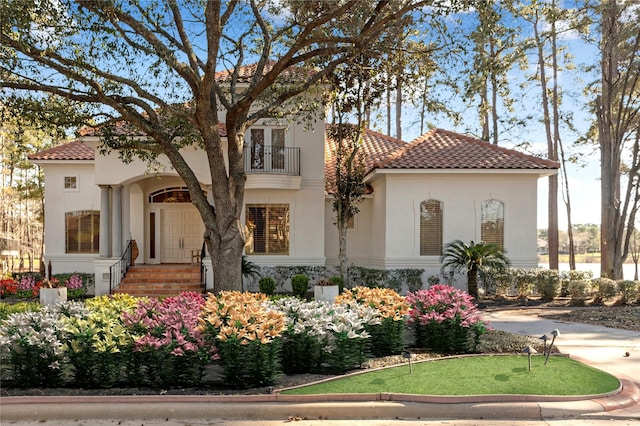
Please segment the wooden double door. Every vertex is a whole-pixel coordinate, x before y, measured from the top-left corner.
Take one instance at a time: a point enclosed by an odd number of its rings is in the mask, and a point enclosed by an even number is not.
[[[188,263],[192,262],[192,254],[197,251],[199,253],[202,247],[204,230],[204,225],[200,216],[196,208],[192,206],[181,206],[182,208],[176,209],[172,208],[162,209],[161,214],[160,227],[161,263]]]

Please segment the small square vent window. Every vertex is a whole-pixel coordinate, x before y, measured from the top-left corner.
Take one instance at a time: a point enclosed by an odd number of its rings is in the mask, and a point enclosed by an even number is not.
[[[77,177],[75,176],[68,176],[64,178],[64,188],[67,189],[77,189]]]

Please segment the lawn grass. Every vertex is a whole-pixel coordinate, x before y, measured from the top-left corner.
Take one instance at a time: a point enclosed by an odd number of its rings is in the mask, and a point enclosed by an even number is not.
[[[527,355],[495,355],[452,358],[417,363],[413,363],[413,373],[410,373],[409,364],[373,371],[281,392],[293,395],[347,393],[396,393],[430,395],[488,395],[511,394],[544,395],[591,395],[600,394],[616,390],[619,386],[618,379],[609,374],[565,357],[553,356],[545,366],[543,355],[533,355],[531,361],[531,371],[528,370]]]

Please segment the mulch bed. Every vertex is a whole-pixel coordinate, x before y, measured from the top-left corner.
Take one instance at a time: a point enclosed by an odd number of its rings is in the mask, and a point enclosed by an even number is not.
[[[616,328],[640,332],[640,306],[635,305],[629,306],[620,306],[610,303],[606,305],[591,305],[591,301],[586,301],[584,306],[576,306],[571,304],[570,298],[557,298],[550,302],[545,302],[537,298],[520,299],[516,297],[505,297],[496,299],[482,299],[478,305],[481,310],[505,309],[538,308],[542,309],[549,308],[547,312],[541,313],[540,316],[551,319]]]

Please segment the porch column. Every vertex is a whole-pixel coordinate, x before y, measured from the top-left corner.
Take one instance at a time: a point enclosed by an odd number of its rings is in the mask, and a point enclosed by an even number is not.
[[[122,244],[122,186],[118,185],[112,185],[112,199],[113,203],[112,208],[113,221],[112,238],[112,257],[118,257],[122,256],[123,249]]]
[[[106,185],[99,185],[101,190],[100,215],[100,226],[99,249],[99,256],[102,258],[108,258],[111,256],[110,245],[110,197],[110,186]]]

